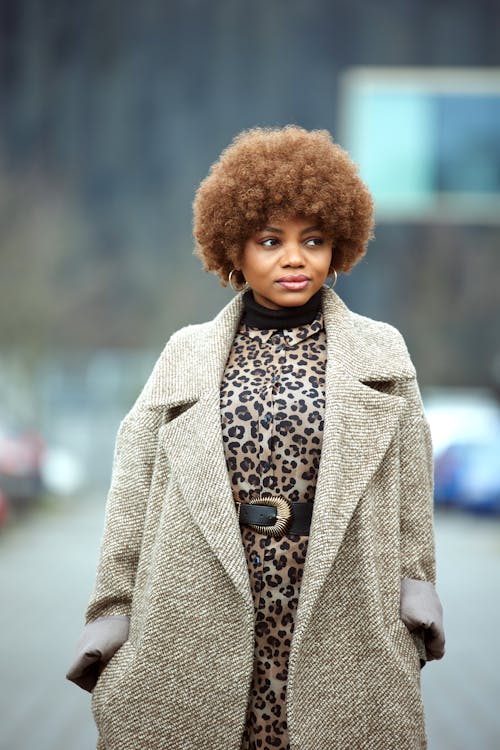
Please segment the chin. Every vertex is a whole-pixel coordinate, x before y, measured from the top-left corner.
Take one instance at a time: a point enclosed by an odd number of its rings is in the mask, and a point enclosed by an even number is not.
[[[316,293],[317,289],[307,289],[303,290],[296,290],[298,291],[285,290],[280,294],[275,297],[278,304],[296,305],[305,303]]]
[[[254,298],[257,295],[262,301],[260,303],[267,307],[275,306],[277,308],[300,306],[308,302],[311,297],[319,290],[315,289],[312,290],[308,289],[294,291],[274,288],[266,292],[253,289]]]
[[[312,295],[306,296],[302,295],[294,294],[289,296],[277,303],[283,306],[299,306],[305,304],[309,300]]]
[[[306,304],[312,296],[311,294],[306,295],[302,293],[288,293],[284,295],[279,299],[275,299],[271,300],[275,305],[282,308],[287,307],[297,307]]]

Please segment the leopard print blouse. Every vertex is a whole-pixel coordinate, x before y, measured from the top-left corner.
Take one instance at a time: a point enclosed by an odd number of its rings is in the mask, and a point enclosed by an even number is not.
[[[243,318],[232,345],[221,386],[221,421],[226,461],[235,500],[246,502],[265,491],[283,495],[291,501],[313,503],[320,460],[324,419],[326,351],[326,337],[321,309],[312,322],[306,325],[280,330],[268,330],[248,327]],[[286,698],[289,654],[309,536],[287,534],[278,540],[255,532],[242,524],[242,538],[254,601],[255,622],[254,667],[241,750],[290,750],[286,718]]]

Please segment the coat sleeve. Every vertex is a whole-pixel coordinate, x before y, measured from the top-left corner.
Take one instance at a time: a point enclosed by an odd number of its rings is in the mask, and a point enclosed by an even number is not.
[[[445,650],[445,641],[441,603],[435,589],[436,573],[433,516],[434,471],[432,443],[429,425],[424,413],[421,396],[416,380],[412,379],[405,384],[405,396],[407,400],[407,408],[402,424],[400,440],[400,458],[401,486],[400,515],[401,583],[400,616],[412,633],[421,658],[421,666],[427,660],[443,658]]]
[[[435,583],[436,574],[433,517],[433,494],[434,488],[432,443],[429,426],[423,410],[422,400],[416,380],[412,379],[405,383],[404,394],[407,401],[407,408],[401,428],[400,441],[400,480],[401,484],[400,507],[401,578],[417,579]]]
[[[157,447],[158,430],[163,418],[162,411],[136,405],[123,420],[119,428],[115,446],[111,484],[107,500],[103,533],[94,590],[86,611],[86,622],[90,623],[100,618],[115,615],[130,615],[132,596],[140,551],[147,503]]]

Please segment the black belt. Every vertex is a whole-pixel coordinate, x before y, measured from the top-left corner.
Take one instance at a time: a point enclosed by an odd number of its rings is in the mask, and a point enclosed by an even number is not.
[[[286,534],[309,535],[310,527],[314,504],[310,502],[293,502],[286,500],[283,496],[264,494],[248,503],[237,503],[239,523],[249,526],[260,533],[278,538]]]

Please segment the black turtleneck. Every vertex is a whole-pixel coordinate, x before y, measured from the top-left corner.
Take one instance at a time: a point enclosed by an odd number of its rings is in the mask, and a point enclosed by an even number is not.
[[[265,307],[255,301],[251,288],[243,294],[244,315],[244,321],[248,326],[263,329],[286,329],[309,324],[314,320],[321,305],[321,289],[316,292],[304,305],[287,307],[276,310]]]

